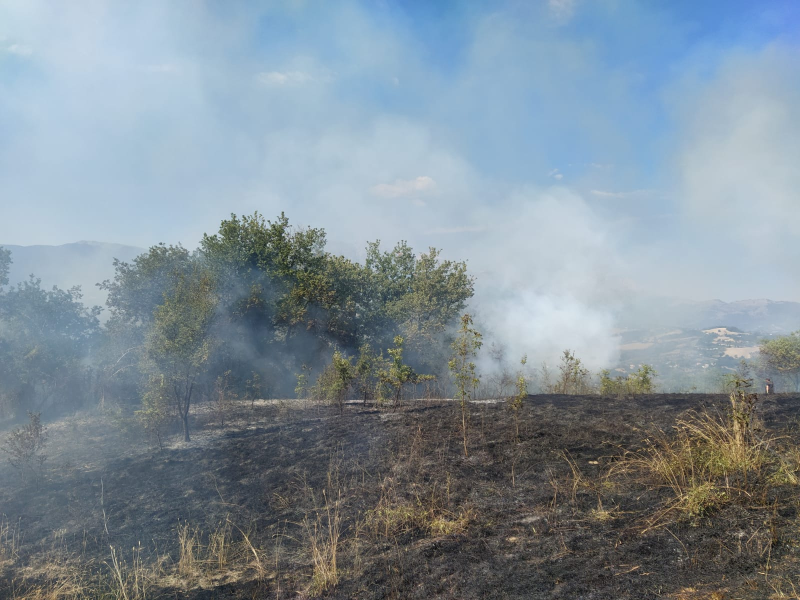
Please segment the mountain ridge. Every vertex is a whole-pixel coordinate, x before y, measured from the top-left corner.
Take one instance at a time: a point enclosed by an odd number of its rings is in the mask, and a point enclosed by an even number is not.
[[[800,329],[800,302],[762,298],[745,299],[728,302],[718,299],[696,301],[674,297],[656,297],[636,300],[617,311],[618,327],[625,329],[653,329],[671,326],[699,330],[720,326],[735,327],[745,331],[775,334],[786,333]],[[86,305],[104,305],[106,294],[95,285],[114,276],[113,262],[115,258],[128,263],[147,249],[118,243],[82,240],[77,242],[55,245],[0,245],[12,252],[12,263],[9,275],[10,283],[15,284],[25,280],[32,274],[41,279],[45,287],[56,285],[62,289],[80,285]]]

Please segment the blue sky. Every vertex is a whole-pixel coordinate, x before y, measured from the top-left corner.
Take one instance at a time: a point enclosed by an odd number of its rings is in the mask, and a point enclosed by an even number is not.
[[[439,246],[450,256],[469,259],[473,269],[496,289],[588,307],[614,302],[632,293],[727,299],[761,297],[800,300],[797,233],[800,211],[800,2],[564,0],[504,2],[455,1],[119,2],[44,3],[28,0],[0,1],[0,244],[56,244],[85,239],[140,245],[180,241],[191,248],[230,213],[287,214],[295,224],[325,227],[333,250],[358,257],[367,239],[408,240],[416,247]]]

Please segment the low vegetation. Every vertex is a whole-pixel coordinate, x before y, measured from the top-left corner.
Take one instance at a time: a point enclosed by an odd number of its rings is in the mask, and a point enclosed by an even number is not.
[[[214,402],[199,406],[191,425],[196,434],[187,447],[179,424],[160,452],[147,449],[129,434],[109,426],[107,416],[94,414],[50,424],[48,458],[38,484],[20,479],[0,491],[4,516],[0,525],[0,596],[12,598],[237,598],[498,597],[551,598],[556,591],[577,598],[592,590],[608,598],[687,597],[691,589],[733,598],[790,598],[797,579],[796,548],[800,547],[799,511],[800,455],[796,419],[800,398],[765,405],[745,380],[729,396],[643,396],[605,399],[599,411],[597,397],[526,395],[523,375],[516,395],[497,403],[466,402],[470,426],[465,457],[460,401],[423,400],[381,410],[355,403],[313,403],[233,399],[223,428]]]

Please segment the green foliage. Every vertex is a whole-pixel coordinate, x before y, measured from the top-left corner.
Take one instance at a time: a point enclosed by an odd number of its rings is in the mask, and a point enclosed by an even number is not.
[[[135,416],[144,430],[147,437],[158,445],[159,449],[163,451],[163,441],[167,431],[173,419],[174,411],[170,411],[173,401],[173,390],[167,386],[166,377],[162,375],[158,376],[149,376],[142,399],[141,409],[135,412]]]
[[[649,394],[654,392],[655,389],[654,378],[658,375],[651,365],[643,364],[637,371],[629,375],[628,380],[630,393],[634,395]]]
[[[189,251],[179,245],[173,246],[159,244],[138,256],[130,263],[114,260],[115,275],[113,279],[101,283],[97,286],[108,293],[107,304],[111,314],[111,319],[121,321],[132,327],[143,329],[153,321],[156,308],[163,303],[164,296],[173,288],[176,275],[191,273],[195,263]]]
[[[398,405],[409,386],[435,379],[419,372],[442,372],[448,360],[448,330],[474,290],[464,262],[445,261],[435,247],[419,255],[404,242],[385,252],[377,241],[368,245],[364,264],[327,253],[324,229],[292,227],[284,213],[272,222],[257,214],[226,218],[214,234],[204,236],[197,252],[164,244],[155,245],[130,262],[114,261],[114,276],[98,285],[106,293],[109,318],[102,329],[97,321],[98,309],[85,310],[78,290],[42,290],[36,278],[6,290],[10,253],[0,248],[0,406],[15,412],[59,396],[87,397],[94,392],[101,406],[141,403],[140,418],[160,422],[161,412],[151,400],[169,389],[188,438],[188,407],[197,388],[212,397],[220,377],[229,379],[224,396],[254,399],[263,395],[267,380],[271,392],[290,394],[294,385],[290,374],[302,371],[297,395],[306,395],[312,384],[307,372],[321,372],[334,347],[353,359],[350,391],[364,398],[390,398]],[[85,391],[72,395],[70,385],[85,380]],[[88,375],[81,365],[88,363],[91,352],[93,371]]]
[[[90,393],[91,380],[87,377],[82,363],[87,359],[99,333],[98,308],[88,309],[83,306],[79,287],[63,290],[54,287],[50,290],[42,289],[40,280],[33,277],[0,293],[0,413],[7,412],[15,414],[35,406],[40,407],[86,396]]]
[[[189,441],[188,417],[193,389],[198,379],[203,373],[210,356],[213,342],[209,334],[214,316],[217,301],[212,280],[209,274],[196,266],[190,274],[174,273],[173,289],[164,296],[163,303],[155,310],[153,322],[145,343],[145,371],[153,375],[163,377],[167,386],[173,390],[175,405],[183,423],[185,441]]]
[[[747,380],[752,380],[752,366],[746,360],[742,359],[734,372],[722,374],[721,383],[722,392],[729,394],[735,391],[739,382]]]
[[[527,355],[523,355],[520,361],[521,368],[516,377],[516,394],[510,398],[508,403],[514,414],[515,428],[515,440],[519,442],[519,413],[523,405],[524,400],[528,395],[528,382],[524,372],[524,368],[527,363]]]
[[[380,252],[380,242],[368,243],[365,266],[371,299],[368,305],[368,319],[374,331],[394,329],[402,335],[409,349],[426,369],[431,369],[437,361],[444,361],[444,350],[439,342],[449,325],[464,307],[474,290],[474,279],[467,274],[466,263],[440,259],[440,251],[432,247],[417,258],[406,242],[399,242],[391,252]]]
[[[43,450],[47,440],[46,430],[41,423],[41,414],[28,412],[29,423],[10,432],[0,448],[6,455],[11,466],[18,470],[23,478],[28,470],[37,476],[40,472],[47,457]]]
[[[583,365],[580,359],[575,356],[574,352],[564,349],[559,367],[560,375],[555,385],[555,392],[562,394],[586,394],[591,392],[592,388],[590,371]]]
[[[387,350],[390,358],[383,361],[377,372],[378,382],[378,400],[391,399],[395,408],[400,405],[406,385],[419,382],[419,377],[411,367],[403,362],[404,338],[396,335],[394,339],[394,347]]]
[[[225,417],[230,410],[234,401],[238,400],[238,393],[237,393],[232,371],[227,370],[216,378],[213,389],[214,397],[216,404],[216,412],[221,427],[225,426]]]
[[[473,397],[475,388],[480,381],[473,360],[482,345],[482,336],[473,326],[473,320],[471,314],[464,314],[461,318],[461,326],[456,337],[451,346],[453,354],[449,362],[449,368],[456,386],[456,397],[460,403],[462,419],[462,430],[465,456],[468,455],[467,437],[468,433],[468,403]]]
[[[760,357],[766,370],[783,376],[793,383],[796,391],[800,391],[800,330],[789,335],[767,340],[763,340],[759,349]]]
[[[655,389],[654,378],[658,375],[651,365],[644,364],[635,372],[628,375],[627,377],[619,376],[612,378],[608,369],[600,371],[600,395],[606,397],[634,397],[637,395],[653,393]]]
[[[321,373],[311,393],[314,399],[325,401],[335,405],[342,411],[346,400],[352,388],[356,376],[356,372],[350,358],[343,355],[338,349],[333,354],[330,362]]]
[[[262,379],[259,373],[254,371],[249,379],[246,380],[245,385],[245,399],[250,401],[251,405],[258,399],[263,397],[264,391],[262,384]]]
[[[354,385],[357,394],[365,403],[370,399],[374,398],[378,384],[377,372],[381,361],[381,357],[377,356],[372,349],[371,345],[367,343],[360,346],[358,357],[354,368],[355,372]]]
[[[294,390],[296,398],[304,399],[308,397],[310,390],[310,377],[312,368],[310,366],[303,364],[301,372],[302,373],[296,374],[296,386]]]

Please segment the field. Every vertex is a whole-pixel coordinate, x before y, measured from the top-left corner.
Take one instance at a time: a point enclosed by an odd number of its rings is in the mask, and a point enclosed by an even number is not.
[[[410,401],[396,409],[351,403],[342,410],[295,400],[249,402],[231,406],[222,425],[220,415],[204,405],[194,414],[192,442],[171,435],[160,450],[122,417],[111,412],[79,414],[47,424],[46,462],[23,477],[4,461],[0,469],[0,598],[53,598],[361,598],[708,599],[800,598],[800,453],[800,395],[779,395],[755,407],[747,470],[731,466],[713,483],[699,472],[700,458],[682,455],[681,432],[703,410],[723,426],[730,403],[727,396],[673,394],[623,399],[546,395],[528,396],[517,414],[503,401],[472,403],[469,407],[468,456],[464,451],[460,405],[452,401]],[[652,465],[659,455],[675,469],[672,481]],[[698,470],[678,482],[678,462]]]

